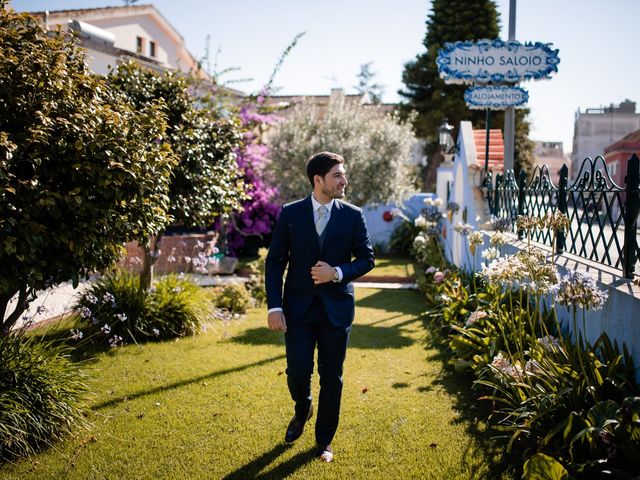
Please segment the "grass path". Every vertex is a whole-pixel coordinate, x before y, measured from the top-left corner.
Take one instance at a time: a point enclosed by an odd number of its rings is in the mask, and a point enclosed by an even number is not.
[[[264,309],[250,311],[248,315],[225,325],[212,323],[206,333],[174,342],[127,347],[100,354],[93,365],[95,379],[89,417],[94,427],[31,459],[0,468],[0,478],[15,479],[259,479],[471,479],[512,479],[512,474],[500,468],[500,449],[484,439],[484,424],[473,419],[474,405],[466,383],[444,368],[442,354],[419,318],[425,304],[417,292],[357,289],[357,315],[346,360],[341,424],[333,444],[337,459],[331,464],[324,464],[313,458],[313,426],[291,447],[281,443],[293,407],[286,388],[283,337],[266,329]],[[317,399],[317,375],[314,375],[314,395]]]

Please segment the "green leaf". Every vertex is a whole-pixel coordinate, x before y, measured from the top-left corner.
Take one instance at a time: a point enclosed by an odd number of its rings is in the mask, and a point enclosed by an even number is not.
[[[537,453],[527,460],[524,465],[523,480],[569,480],[569,474],[562,464],[553,458],[547,455],[541,453]]]

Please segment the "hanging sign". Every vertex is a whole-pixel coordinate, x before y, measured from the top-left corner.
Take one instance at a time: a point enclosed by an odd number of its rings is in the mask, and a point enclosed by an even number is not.
[[[501,82],[513,83],[525,80],[535,80],[547,78],[553,73],[557,72],[559,63],[558,50],[550,47],[551,43],[531,42],[521,43],[517,41],[504,41],[497,39],[489,40],[447,42],[439,51],[436,61],[440,75],[446,83]]]
[[[527,91],[520,87],[514,86],[475,86],[465,90],[464,97],[467,107],[471,109],[480,109],[503,110],[508,107],[525,108],[529,96]]]

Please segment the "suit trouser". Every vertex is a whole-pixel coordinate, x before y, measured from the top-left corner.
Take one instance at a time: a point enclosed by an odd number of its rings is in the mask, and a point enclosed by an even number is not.
[[[320,378],[320,388],[315,429],[316,442],[320,445],[328,445],[332,440],[338,426],[342,386],[343,365],[351,327],[339,328],[330,323],[320,297],[316,298],[301,321],[287,327],[285,337],[287,364],[287,382],[291,396],[295,403],[295,415],[306,417],[311,404],[311,377],[313,372],[315,347],[318,346],[318,371]]]

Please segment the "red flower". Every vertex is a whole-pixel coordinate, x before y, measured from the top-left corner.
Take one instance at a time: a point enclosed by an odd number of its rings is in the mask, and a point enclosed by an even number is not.
[[[393,213],[391,211],[387,210],[386,212],[385,210],[382,216],[385,222],[389,222],[393,221],[394,217]]]

